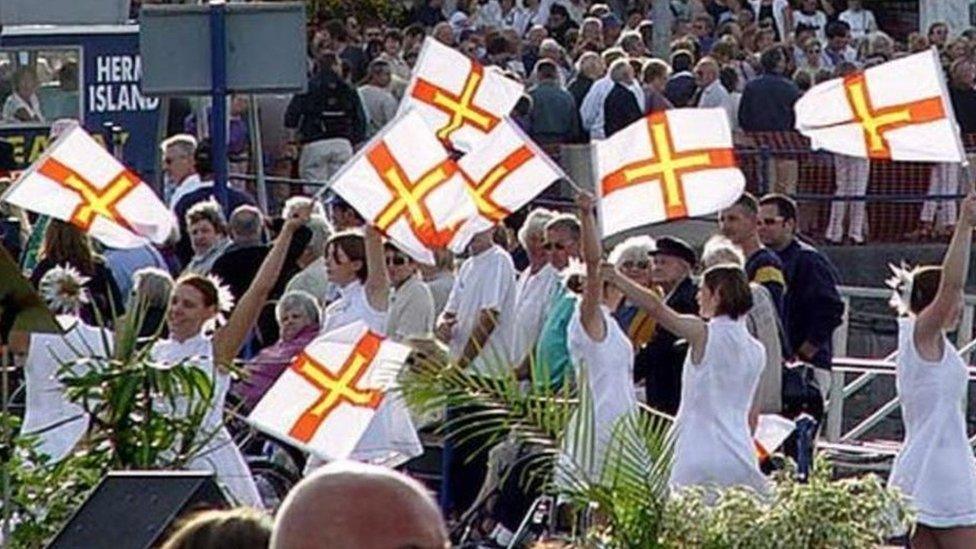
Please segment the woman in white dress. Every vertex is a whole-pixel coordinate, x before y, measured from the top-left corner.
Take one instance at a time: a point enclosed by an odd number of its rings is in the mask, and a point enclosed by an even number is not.
[[[899,339],[896,386],[905,426],[905,439],[889,478],[889,485],[898,488],[909,497],[917,512],[917,526],[910,545],[916,548],[976,548],[976,465],[968,439],[964,412],[968,376],[965,363],[944,334],[957,326],[963,307],[963,292],[969,264],[973,229],[976,224],[976,196],[971,194],[962,203],[962,213],[941,267],[931,266],[918,268],[909,273],[899,272],[896,299],[903,316],[899,321]]]
[[[674,461],[669,482],[672,488],[699,486],[745,486],[760,492],[766,492],[767,482],[760,471],[749,424],[750,409],[765,365],[765,352],[762,344],[750,335],[746,327],[745,316],[752,306],[752,296],[746,274],[736,265],[720,264],[705,270],[698,295],[701,317],[679,314],[665,304],[661,297],[628,278],[608,263],[604,268],[605,277],[621,289],[626,296],[643,308],[664,328],[689,342],[690,349],[683,368],[681,398],[674,425],[675,441]]]
[[[210,410],[201,423],[202,435],[208,439],[204,447],[187,465],[188,469],[205,469],[214,471],[218,481],[236,503],[261,508],[263,504],[246,462],[223,423],[224,402],[230,381],[227,366],[232,363],[264,306],[282,268],[289,245],[296,231],[308,217],[308,209],[295,212],[285,223],[271,250],[262,264],[249,288],[240,299],[226,323],[211,335],[204,328],[219,312],[219,290],[211,280],[197,275],[188,275],[178,280],[172,292],[166,318],[170,338],[155,342],[151,351],[152,359],[161,363],[175,364],[185,359],[195,359],[190,362],[205,371],[214,380],[215,386]]]
[[[338,288],[339,297],[324,309],[321,334],[325,334],[361,320],[374,333],[385,335],[390,289],[390,280],[386,268],[384,247],[380,233],[373,227],[367,226],[362,233],[347,231],[335,234],[328,241],[326,252],[326,269],[328,280]],[[403,426],[410,425],[409,413],[400,395],[392,394],[382,404],[351,455],[350,459],[395,467],[424,452],[415,430]],[[312,455],[304,469],[307,474],[325,463]]]
[[[583,259],[586,267],[586,276],[581,298],[578,302],[567,329],[568,348],[577,379],[584,379],[591,399],[595,447],[591,451],[582,444],[587,439],[576,436],[580,419],[578,411],[571,419],[567,432],[565,449],[567,456],[593,481],[600,479],[607,449],[615,426],[620,418],[637,410],[633,381],[634,354],[630,340],[613,317],[608,306],[600,271],[602,252],[595,216],[593,196],[581,194],[577,200],[580,208]]]
[[[55,266],[40,279],[39,288],[50,310],[56,314],[56,319],[64,334],[14,333],[10,344],[15,355],[26,353],[24,369],[26,392],[26,408],[21,434],[36,436],[38,440],[38,451],[49,456],[52,462],[58,462],[70,453],[88,430],[89,419],[82,407],[66,398],[64,386],[57,377],[62,364],[84,357],[111,358],[113,335],[111,331],[90,326],[80,318],[81,307],[87,300],[84,285],[88,279],[70,266]],[[80,374],[79,366],[74,365],[75,374]]]

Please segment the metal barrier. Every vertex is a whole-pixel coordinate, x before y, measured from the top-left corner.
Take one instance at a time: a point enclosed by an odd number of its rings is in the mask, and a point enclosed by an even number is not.
[[[895,358],[897,350],[883,359],[866,359],[847,356],[849,333],[849,313],[852,299],[881,299],[887,301],[891,295],[890,289],[841,286],[839,290],[846,307],[843,322],[834,333],[833,340],[835,356],[830,377],[830,386],[826,411],[825,439],[829,443],[853,443],[897,409],[899,404],[896,396],[886,402],[848,431],[842,433],[844,406],[843,402],[879,376],[895,374]],[[973,335],[974,316],[976,316],[976,295],[965,295],[963,314],[957,333],[955,344],[964,360],[968,363],[971,352],[976,345]],[[976,368],[969,366],[969,381],[976,381]],[[847,373],[859,374],[849,383],[845,383]],[[976,435],[969,442],[976,444]]]

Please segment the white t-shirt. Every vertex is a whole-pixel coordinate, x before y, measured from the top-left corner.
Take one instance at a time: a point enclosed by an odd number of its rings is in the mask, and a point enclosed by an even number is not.
[[[65,334],[32,334],[25,366],[26,402],[25,414],[21,432],[25,434],[38,433],[39,451],[50,456],[53,462],[58,462],[71,451],[89,427],[89,419],[82,407],[66,399],[64,386],[57,377],[61,364],[84,356],[107,357],[111,355],[113,340],[112,332],[87,325],[75,316],[59,315],[57,319]],[[74,365],[75,374],[82,374],[78,365]],[[44,430],[58,423],[62,424],[54,429]]]
[[[362,321],[373,331],[380,334],[386,334],[386,324],[387,312],[374,309],[368,302],[364,286],[357,279],[345,286],[339,288],[339,298],[326,307],[324,312],[321,333],[323,334],[350,324],[358,320]]]
[[[516,286],[516,295],[514,321],[516,325],[513,335],[512,357],[514,366],[520,364],[533,349],[538,338],[553,300],[554,295],[560,279],[558,272],[551,264],[547,264],[535,274],[531,274],[529,266],[520,274]]]
[[[444,312],[454,314],[456,319],[450,343],[451,356],[455,359],[460,357],[477,323],[481,310],[492,309],[499,313],[499,321],[482,350],[470,366],[473,372],[485,374],[496,368],[509,366],[511,361],[510,351],[514,327],[513,316],[515,308],[515,269],[510,255],[496,244],[481,253],[466,260],[460,268]]]
[[[869,33],[877,30],[877,24],[873,12],[867,9],[862,9],[855,11],[851,9],[847,9],[838,16],[839,21],[843,21],[849,25],[851,30],[851,36],[855,39],[859,39],[863,38]]]

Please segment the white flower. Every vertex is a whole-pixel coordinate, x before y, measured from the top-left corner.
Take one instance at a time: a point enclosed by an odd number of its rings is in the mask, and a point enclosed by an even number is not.
[[[217,296],[217,315],[210,321],[208,321],[204,327],[205,331],[210,332],[215,330],[226,323],[227,316],[233,308],[235,303],[235,299],[229,287],[217,276],[209,273],[206,277],[216,290]]]
[[[907,314],[910,310],[910,305],[913,288],[915,269],[911,267],[903,261],[899,267],[889,263],[889,268],[892,272],[893,276],[886,280],[886,285],[893,290],[892,296],[889,300],[889,304],[897,310],[900,315]]]
[[[90,301],[88,293],[85,287],[90,278],[82,275],[78,270],[69,265],[59,265],[48,271],[42,278],[39,284],[39,290],[48,307],[55,313],[74,313]]]

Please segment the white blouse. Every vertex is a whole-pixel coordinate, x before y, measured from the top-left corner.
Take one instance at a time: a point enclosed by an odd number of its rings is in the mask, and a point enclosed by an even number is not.
[[[211,338],[202,333],[182,342],[172,339],[156,341],[151,350],[151,359],[171,368],[184,360],[197,367],[214,380],[214,392],[210,410],[201,425],[203,435],[209,438],[203,449],[186,465],[188,470],[209,470],[215,473],[217,482],[223,485],[235,502],[259,508],[264,506],[246,461],[224,425],[223,412],[230,381],[229,375],[215,366],[213,360],[213,343]],[[186,408],[187,401],[177,401],[175,414]]]
[[[356,279],[343,287],[338,288],[339,298],[326,307],[324,313],[321,333],[326,333],[353,323],[357,321],[363,321],[372,330],[378,333],[384,334],[386,329],[387,312],[374,309],[369,303],[363,284]]]

